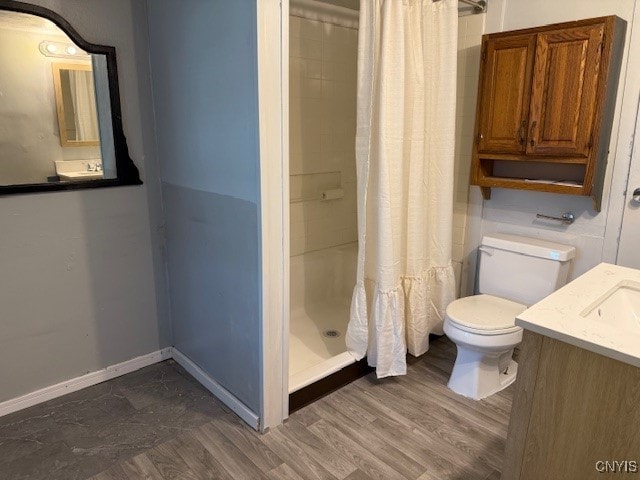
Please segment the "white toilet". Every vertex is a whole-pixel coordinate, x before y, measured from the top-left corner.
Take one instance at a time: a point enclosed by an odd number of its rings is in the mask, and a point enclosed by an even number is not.
[[[517,363],[512,359],[513,349],[522,341],[522,329],[515,325],[515,317],[531,305],[537,302],[565,284],[571,261],[575,255],[575,247],[521,236],[502,234],[484,235],[480,249],[478,295],[459,299],[448,305],[444,325],[444,332],[457,345],[457,357],[448,385],[450,389],[464,396],[479,400],[506,388],[516,379]]]

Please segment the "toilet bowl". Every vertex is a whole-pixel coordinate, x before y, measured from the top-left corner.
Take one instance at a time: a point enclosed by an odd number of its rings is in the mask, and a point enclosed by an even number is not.
[[[478,287],[480,294],[456,300],[447,306],[444,324],[444,332],[457,348],[457,356],[448,385],[450,389],[464,396],[478,400],[485,398],[505,388],[514,382],[517,374],[517,363],[512,359],[514,348],[522,341],[522,329],[515,325],[515,318],[529,306],[545,297],[566,283],[571,259],[576,255],[574,247],[526,237],[502,234],[483,236],[480,254]]]
[[[449,383],[449,388],[460,394],[473,399],[482,399],[509,386],[516,378],[517,364],[512,358],[514,348],[522,341],[522,329],[514,324],[515,317],[526,309],[524,305],[501,298],[483,294],[464,298],[450,304],[447,310],[444,326],[445,334],[456,344],[458,352],[454,368]]]

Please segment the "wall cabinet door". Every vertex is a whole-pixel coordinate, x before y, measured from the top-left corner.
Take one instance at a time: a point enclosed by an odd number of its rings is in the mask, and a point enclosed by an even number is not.
[[[531,86],[531,81],[535,44],[535,35],[522,35],[503,38],[488,39],[484,44],[481,88],[480,121],[478,127],[478,151],[485,153],[524,153],[526,147],[527,123]]]
[[[528,140],[526,150],[526,154],[566,156],[588,156],[593,142],[592,138],[598,81],[600,76],[600,65],[604,25],[592,25],[582,27],[539,33],[537,39],[531,99]]]

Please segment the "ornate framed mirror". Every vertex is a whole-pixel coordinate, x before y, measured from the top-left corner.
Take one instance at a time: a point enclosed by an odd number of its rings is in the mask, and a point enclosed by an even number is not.
[[[67,21],[57,14],[43,7],[10,0],[0,0],[0,149],[0,195],[142,184],[138,170],[129,155],[122,123],[115,47],[92,44],[84,40]]]

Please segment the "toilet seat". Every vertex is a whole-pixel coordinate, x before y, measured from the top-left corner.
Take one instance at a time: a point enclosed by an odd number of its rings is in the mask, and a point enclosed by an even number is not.
[[[498,335],[516,332],[521,328],[515,325],[515,317],[528,308],[524,305],[502,298],[485,294],[480,294],[455,300],[446,309],[447,320],[454,326],[461,330],[471,333],[482,335]]]

